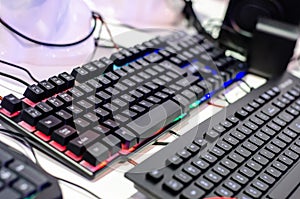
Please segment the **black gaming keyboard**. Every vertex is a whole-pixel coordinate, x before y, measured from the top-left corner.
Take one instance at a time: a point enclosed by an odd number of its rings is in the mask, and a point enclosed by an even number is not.
[[[239,199],[262,198],[284,199],[288,198],[293,199],[300,198],[300,165],[299,161],[300,151],[300,80],[287,73],[283,77],[269,82],[259,89],[253,91],[248,95],[186,133],[154,155],[126,173],[126,177],[133,181],[138,190],[151,198],[172,198],[188,199],[218,197],[231,197]]]
[[[57,199],[62,198],[61,191],[56,179],[51,176],[34,163],[28,158],[14,149],[1,142],[0,143],[0,199],[16,199],[27,198],[25,199],[42,198]],[[0,124],[3,124],[1,120]]]
[[[106,168],[115,160],[120,160],[132,153],[186,115],[190,109],[196,107],[216,92],[229,85],[234,81],[244,76],[247,69],[245,64],[231,57],[225,55],[225,50],[201,35],[189,35],[183,32],[178,32],[168,36],[159,37],[127,49],[123,49],[111,55],[110,59],[102,58],[79,67],[74,68],[70,75],[65,72],[38,83],[27,88],[22,99],[18,99],[12,95],[4,97],[0,116],[27,134],[37,146],[74,170],[90,178],[94,177]]]

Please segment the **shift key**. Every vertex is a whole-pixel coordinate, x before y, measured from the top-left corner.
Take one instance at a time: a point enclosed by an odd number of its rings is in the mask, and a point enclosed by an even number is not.
[[[138,136],[140,142],[147,138],[151,136],[160,129],[171,123],[176,118],[181,115],[182,111],[180,106],[174,102],[170,100],[169,100],[156,107],[140,117],[130,122],[127,126],[129,128]]]

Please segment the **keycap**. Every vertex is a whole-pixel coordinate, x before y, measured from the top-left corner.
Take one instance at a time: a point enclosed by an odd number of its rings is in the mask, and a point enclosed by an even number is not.
[[[11,113],[15,113],[16,111],[20,111],[22,108],[22,101],[12,94],[10,94],[4,97],[3,98],[1,104],[2,108],[3,108],[9,112]]]
[[[222,187],[217,188],[215,192],[217,194],[223,197],[229,197],[233,196],[233,192],[232,192],[229,190],[221,186]]]
[[[36,170],[29,166],[17,160],[15,161],[9,165],[10,170],[11,169],[31,182],[36,186],[38,190],[41,190],[49,185],[50,181],[49,183],[48,178],[41,173],[36,171]]]
[[[268,116],[271,117],[275,116],[275,115],[281,110],[279,109],[278,108],[271,105],[267,105],[263,107],[262,112]]]
[[[155,183],[156,183],[163,179],[164,175],[162,171],[158,170],[155,170],[148,172],[146,176],[148,177],[146,178],[150,180]]]
[[[201,172],[199,169],[191,165],[188,165],[184,167],[183,170],[185,172],[191,176],[191,177],[195,178],[199,176]]]
[[[23,179],[19,179],[19,180],[15,182],[12,186],[12,187],[21,193],[23,197],[25,197],[29,196],[35,192],[36,192],[36,190],[34,186],[34,185],[27,181]]]
[[[59,73],[58,77],[63,80],[63,81],[67,83],[67,88],[69,88],[73,87],[75,83],[75,79],[74,76],[71,75],[65,72],[64,72],[60,74]]]
[[[174,176],[175,180],[176,179],[185,185],[191,182],[192,181],[192,177],[189,175],[181,171],[179,172],[177,172]]]
[[[8,187],[6,188],[1,191],[0,192],[0,198],[4,198],[15,199],[19,199],[21,198],[21,194],[20,194],[16,191],[15,191],[12,189]]]
[[[240,119],[246,119],[244,118],[248,117],[249,113],[246,111],[241,109],[239,110],[235,113],[235,116]]]
[[[169,180],[165,182],[164,181],[163,187],[168,191],[173,194],[175,194],[182,190],[183,186],[181,183],[174,179],[170,179],[172,180]]]
[[[74,128],[70,127],[72,126],[64,125],[53,132],[52,136],[51,136],[54,141],[55,139],[55,141],[63,146],[64,146],[71,140],[77,136],[77,132]]]
[[[268,184],[273,184],[275,181],[275,179],[269,175],[265,173],[261,174],[259,178],[263,181]]]
[[[47,116],[52,113],[54,109],[50,106],[44,102],[41,102],[39,103],[34,107],[39,111],[45,116],[47,115]]]
[[[45,97],[45,91],[37,85],[32,85],[28,87],[27,87],[24,93],[24,96],[33,102],[38,102],[44,99]]]
[[[288,127],[288,128],[298,134],[300,133],[300,122],[297,120],[293,121]]]
[[[66,106],[66,104],[65,104],[61,101],[55,97],[52,97],[50,98],[46,101],[48,105],[49,105],[55,110],[60,110],[61,108]]]
[[[227,169],[232,170],[236,168],[237,166],[237,164],[230,160],[226,158],[222,160],[221,163],[221,164],[227,168]]]
[[[207,171],[204,175],[205,178],[216,184],[220,182],[222,179],[222,177],[214,172],[212,171]]]
[[[203,195],[204,197],[205,192],[197,187],[193,185],[189,186],[188,188],[184,189],[181,195],[181,198],[186,199],[201,198]]]
[[[2,166],[6,165],[14,159],[13,156],[4,151],[5,150],[0,149],[0,165]]]
[[[250,178],[254,177],[256,173],[251,169],[246,167],[242,167],[239,171],[239,172],[249,178]]]
[[[82,67],[77,67],[73,69],[71,73],[72,76],[75,77],[76,81],[81,82],[83,82],[90,78],[92,73],[89,73],[89,71]]]
[[[52,76],[54,77],[50,77],[48,80],[51,84],[55,86],[56,90],[56,94],[57,93],[61,92],[67,89],[68,88],[67,84],[68,83],[64,81],[56,76]]]
[[[102,143],[107,147],[108,147],[110,153],[113,154],[117,153],[121,148],[121,140],[119,139],[115,136],[111,134],[107,136],[102,139]]]
[[[127,127],[133,130],[134,133],[138,135],[139,139],[146,139],[165,125],[170,123],[171,122],[181,114],[181,110],[179,105],[178,105],[174,102],[170,100],[169,100],[159,105],[153,109],[152,109],[147,113],[136,119],[127,124]]]
[[[242,185],[246,184],[249,180],[248,178],[241,174],[237,173],[235,174],[233,174],[232,177],[233,180]]]
[[[233,192],[237,192],[241,187],[240,185],[232,180],[228,180],[224,182],[224,186],[226,187]]]
[[[183,96],[179,94],[176,95],[171,99],[175,102],[180,105],[181,109],[182,109],[181,112],[184,113],[188,111],[189,109],[190,104],[191,104],[189,100]]]
[[[108,148],[101,143],[99,142],[94,143],[94,144],[87,148],[83,155],[83,159],[84,159],[91,164],[95,166],[97,165],[109,157],[109,152]]]
[[[17,180],[18,177],[15,172],[12,171],[4,167],[5,168],[1,168],[0,171],[0,180],[6,184],[9,184]]]
[[[205,134],[205,139],[209,141],[210,142],[212,142],[216,140],[220,137],[220,134],[213,130],[211,130],[206,133]]]
[[[42,119],[37,123],[36,128],[38,130],[47,135],[51,135],[53,131],[63,125],[62,121],[55,117],[56,116],[51,115],[47,117],[43,119]]]
[[[74,125],[73,120],[73,116],[69,113],[64,110],[59,110],[61,111],[57,111],[55,114],[55,118],[56,117],[61,120],[64,124],[73,125]]]
[[[114,135],[120,139],[121,139],[123,146],[124,149],[128,149],[132,147],[133,146],[138,143],[138,139],[137,136],[128,129],[123,127],[121,127],[121,128],[115,131],[114,134]]]
[[[25,109],[22,112],[22,117],[23,121],[24,121],[30,125],[33,126],[41,119],[42,115],[43,114],[34,108],[30,107]]]
[[[245,189],[245,193],[254,198],[260,198],[262,194],[262,192],[250,186],[251,187],[249,187]]]
[[[197,179],[195,184],[202,189],[208,191],[212,189],[214,185],[208,180],[202,177],[198,179]]]
[[[72,96],[67,93],[61,93],[57,95],[57,99],[64,103],[65,106],[67,106],[71,105],[74,99]]]
[[[278,170],[272,167],[270,167],[266,170],[267,172],[267,173],[271,175],[271,176],[275,178],[279,178],[280,177],[282,173]]]
[[[170,157],[166,160],[166,165],[172,168],[176,168],[180,166],[183,162],[183,159],[181,158],[177,155],[174,155]]]
[[[67,148],[76,155],[80,156],[85,150],[87,145],[98,138],[99,136],[98,134],[93,131],[89,130],[84,133],[80,135],[77,138],[73,139],[68,143]]]

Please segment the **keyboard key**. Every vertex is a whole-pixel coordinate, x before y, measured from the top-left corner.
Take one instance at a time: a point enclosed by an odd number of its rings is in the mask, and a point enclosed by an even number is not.
[[[77,136],[77,133],[75,129],[70,126],[66,125],[63,126],[53,132],[52,136],[51,136],[54,141],[55,139],[55,141],[63,146],[64,146],[71,140]]]
[[[19,180],[15,182],[12,186],[12,187],[21,193],[23,197],[25,197],[29,196],[35,192],[36,192],[34,185],[33,185],[29,182],[23,179],[19,179]]]
[[[193,185],[189,186],[188,188],[184,189],[181,195],[181,198],[185,199],[189,199],[200,198],[203,196],[204,196],[205,192],[197,187]]]
[[[240,185],[232,180],[228,180],[224,182],[224,186],[226,187],[233,192],[235,192],[240,191],[238,190],[242,187]]]
[[[94,143],[94,144],[87,148],[83,155],[83,157],[86,161],[95,166],[97,165],[109,157],[109,153],[108,148],[101,143],[99,142]]]
[[[87,145],[95,140],[99,137],[99,135],[93,131],[89,130],[84,133],[80,135],[76,138],[72,140],[68,143],[67,148],[76,155],[78,156],[82,155],[82,154],[85,150]]]
[[[4,182],[5,184],[9,184],[17,180],[18,177],[15,172],[12,171],[4,167],[5,168],[1,168],[0,171],[0,178],[1,182]]]
[[[267,173],[271,175],[271,176],[275,178],[279,178],[280,177],[282,173],[278,170],[272,167],[270,167],[266,170],[267,172]]]
[[[46,94],[45,95],[45,91],[43,89],[36,85],[32,85],[28,87],[27,88],[24,93],[24,96],[33,102],[38,102],[44,99]]]
[[[251,187],[249,187],[245,189],[245,193],[254,198],[260,198],[262,194],[263,193],[254,188],[250,186]]]
[[[3,189],[5,190],[0,191],[0,198],[4,198],[15,199],[20,199],[21,197],[21,195],[19,193],[8,187],[8,188]]]
[[[13,156],[4,151],[5,150],[0,149],[0,165],[2,166],[6,165],[14,159]]]
[[[15,161],[9,165],[9,168],[16,172],[31,182],[36,186],[38,190],[42,190],[44,188],[49,185],[50,182],[49,182],[47,177],[42,174],[43,173],[38,172],[31,167],[19,161]]]
[[[222,180],[222,177],[214,172],[212,171],[207,171],[204,175],[205,178],[209,180],[213,183],[217,184],[218,183]]]
[[[185,173],[180,171],[181,172],[177,172],[174,176],[174,178],[175,178],[182,183],[186,185],[187,184],[191,182],[192,181],[192,177],[189,175]]]
[[[21,110],[22,108],[22,101],[18,98],[15,96],[11,94],[8,95],[4,97],[3,98],[1,104],[2,108],[6,109],[8,112],[13,113],[14,113]]]
[[[183,186],[181,183],[176,180],[172,179],[167,181],[163,184],[163,185],[166,190],[173,194],[177,194],[178,192],[182,190]]]
[[[242,185],[246,184],[249,180],[249,179],[244,176],[244,175],[236,173],[237,174],[233,174],[232,177],[233,180]]]
[[[164,175],[162,171],[158,170],[155,170],[151,171],[147,173],[147,178],[153,182],[157,183],[158,182],[163,179],[163,177]]]
[[[121,128],[115,131],[114,134],[114,135],[120,139],[121,139],[123,145],[123,149],[128,149],[135,145],[136,143],[137,145],[138,140],[137,136],[134,134],[129,130],[123,127],[121,127]]]
[[[22,119],[27,123],[32,126],[33,126],[41,119],[42,115],[43,114],[34,108],[30,107],[25,109],[22,111]]]
[[[209,181],[203,178],[199,178],[201,179],[197,179],[196,184],[196,186],[200,187],[202,190],[206,190],[207,191],[213,188],[213,184]]]
[[[167,159],[166,162],[167,166],[170,166],[172,168],[176,168],[180,166],[183,162],[183,159],[181,158],[177,155],[173,155],[173,156]]]
[[[242,167],[239,171],[239,172],[249,178],[253,178],[254,177],[256,173],[251,169],[246,167]]]
[[[229,197],[233,196],[233,192],[229,191],[229,190],[221,186],[222,187],[217,188],[215,192],[217,195],[224,197]]]
[[[57,118],[54,116],[51,115],[43,119],[38,122],[36,127],[37,129],[38,130],[42,132],[47,135],[51,135],[53,131],[63,125],[62,121]]]
[[[184,173],[185,172],[194,178],[198,177],[200,175],[201,171],[195,167],[191,165],[187,165],[187,166],[183,168]]]

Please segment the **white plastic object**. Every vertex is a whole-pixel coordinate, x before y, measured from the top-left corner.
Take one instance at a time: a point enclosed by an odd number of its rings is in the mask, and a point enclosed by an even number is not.
[[[83,0],[0,0],[0,18],[19,32],[29,37],[42,42],[61,44],[72,43],[80,40],[88,35],[92,29],[92,23],[91,12]],[[88,58],[93,51],[94,47],[94,42],[92,37],[77,45],[65,47],[49,47],[33,43],[18,36],[0,24],[0,58],[15,63],[22,63],[40,66],[73,66],[80,63],[86,62]]]
[[[123,23],[134,25],[142,27],[157,26],[162,26],[166,25],[170,26],[176,24],[181,17],[181,12],[183,8],[184,4],[182,0],[108,0],[87,0],[92,2],[96,8],[105,18],[110,19],[114,19],[119,21]]]

